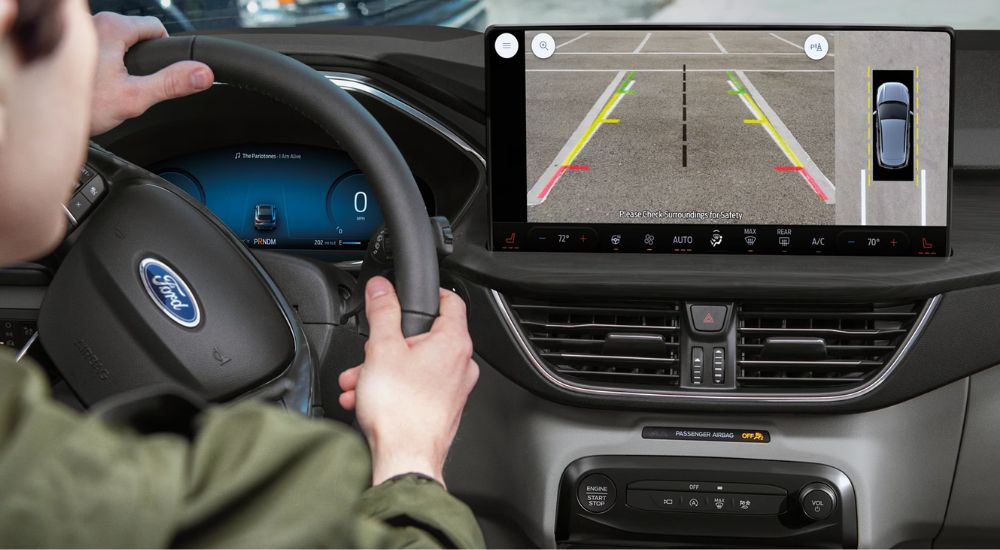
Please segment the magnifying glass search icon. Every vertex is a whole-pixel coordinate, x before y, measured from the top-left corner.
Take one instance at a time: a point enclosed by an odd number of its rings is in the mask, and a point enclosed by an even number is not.
[[[532,38],[532,51],[535,56],[540,59],[547,59],[553,55],[555,47],[555,43],[553,37],[547,33],[539,33]]]

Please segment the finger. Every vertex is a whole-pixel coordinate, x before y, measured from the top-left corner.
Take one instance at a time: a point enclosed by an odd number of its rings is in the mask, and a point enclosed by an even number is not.
[[[464,334],[468,329],[467,321],[466,304],[456,293],[441,288],[440,295],[439,316],[435,321],[432,330],[436,332],[440,330],[461,330]]]
[[[140,112],[144,112],[152,106],[163,101],[188,96],[206,90],[212,86],[214,79],[214,74],[208,66],[202,63],[191,61],[183,61],[171,65],[149,76],[133,77],[132,84],[136,91],[134,96],[136,103],[134,110]]]
[[[93,16],[94,25],[99,29],[98,36],[102,42],[112,43],[119,42],[126,51],[132,46],[141,41],[167,37],[168,33],[160,20],[151,16],[140,17],[134,16],[126,16],[113,12],[104,11],[98,13]]]
[[[356,392],[352,390],[352,391],[345,392],[339,395],[338,400],[339,403],[342,408],[347,411],[353,411],[356,406]]]
[[[480,370],[478,364],[474,360],[470,360],[465,375],[465,381],[467,385],[468,391],[472,390],[478,381],[480,374]]]
[[[403,341],[401,326],[401,307],[394,289],[391,283],[383,277],[374,277],[366,284],[366,313],[370,328],[370,340],[386,341],[395,340]]]
[[[356,388],[359,379],[361,366],[359,365],[346,370],[339,375],[338,380],[339,385],[342,391],[350,391]]]

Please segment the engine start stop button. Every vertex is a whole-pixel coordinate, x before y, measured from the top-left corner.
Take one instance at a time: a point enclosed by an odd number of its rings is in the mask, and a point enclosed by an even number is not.
[[[610,478],[602,474],[589,474],[578,484],[578,500],[581,506],[588,512],[597,514],[605,512],[609,510],[614,506],[616,499],[616,489]]]

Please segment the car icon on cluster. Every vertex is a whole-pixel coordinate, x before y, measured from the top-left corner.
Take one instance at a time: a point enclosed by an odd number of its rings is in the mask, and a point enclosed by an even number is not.
[[[911,132],[913,113],[910,107],[910,95],[907,86],[899,82],[886,82],[878,87],[876,97],[876,108],[872,114],[874,118],[876,159],[880,167],[887,169],[903,169],[909,164]]]

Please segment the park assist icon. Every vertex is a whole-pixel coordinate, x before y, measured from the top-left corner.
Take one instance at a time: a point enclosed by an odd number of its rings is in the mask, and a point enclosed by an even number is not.
[[[826,37],[820,34],[811,34],[806,40],[803,46],[803,49],[808,57],[813,60],[822,60],[827,54],[829,49],[829,45]]]
[[[504,32],[496,38],[495,45],[495,50],[498,55],[503,58],[506,59],[512,58],[517,52],[519,48],[518,40],[513,34]]]

